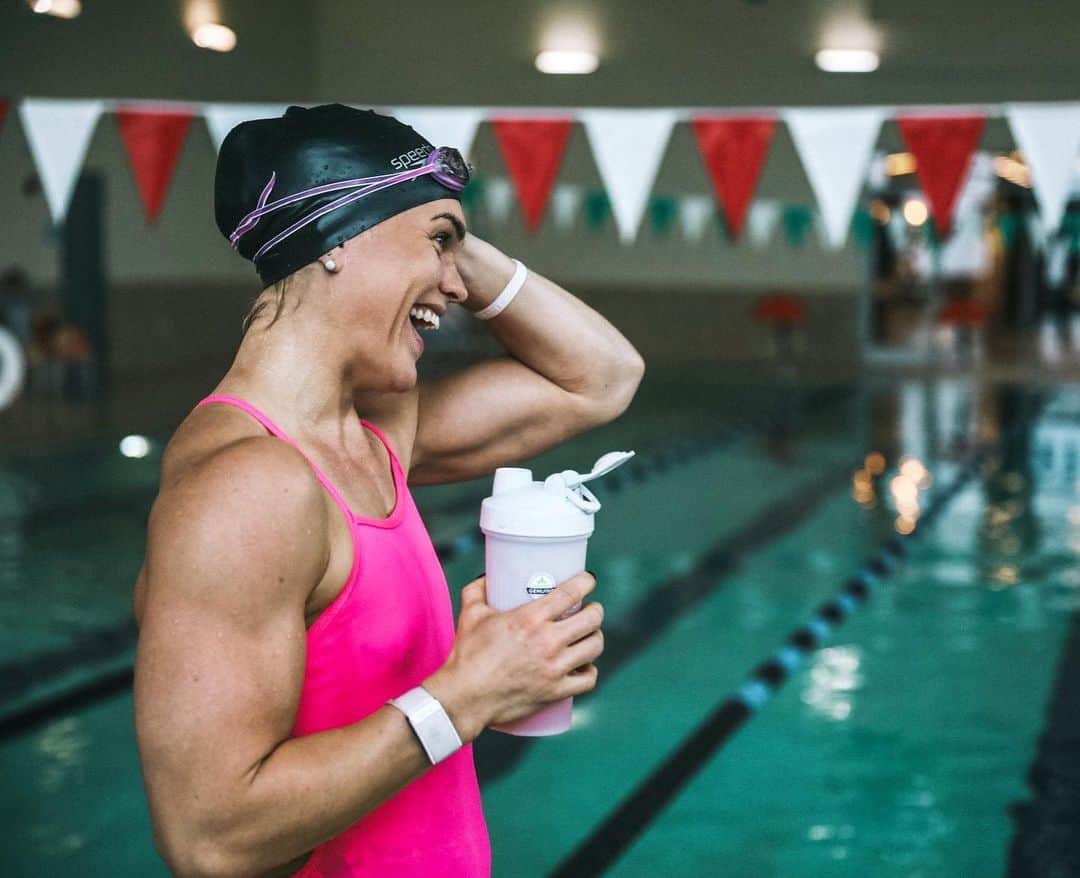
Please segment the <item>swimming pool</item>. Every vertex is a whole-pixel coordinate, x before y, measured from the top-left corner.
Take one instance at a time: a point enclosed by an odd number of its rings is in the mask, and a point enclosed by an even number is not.
[[[610,875],[653,875],[665,869],[703,876],[883,876],[1000,875],[1038,829],[1042,791],[1027,786],[1027,771],[1055,731],[1046,711],[1076,668],[1066,647],[1080,592],[1074,556],[1080,544],[1074,445],[1080,446],[1080,392],[1058,387],[1044,411],[969,482],[911,546],[909,557],[789,680],[643,827],[621,839]],[[643,463],[615,489],[595,488],[604,503],[588,555],[607,612],[598,690],[577,702],[572,733],[536,741],[486,732],[475,745],[497,876],[546,875],[591,841],[604,819],[645,782],[663,783],[662,764],[822,602],[835,595],[867,555],[896,534],[890,483],[902,454],[925,462],[939,491],[958,473],[967,435],[993,441],[1032,390],[932,379],[826,388],[740,387],[670,375],[654,378],[624,418],[539,459],[536,471],[587,466],[602,451],[633,446]],[[84,673],[126,661],[121,639],[78,661],[97,631],[123,625],[131,582],[141,557],[141,528],[156,477],[154,459],[118,460],[102,447],[73,462],[42,459],[5,476],[1,609],[15,635],[4,644],[6,662],[36,669],[7,694],[32,699],[47,682],[40,675]],[[3,818],[15,840],[0,855],[3,874],[166,875],[152,848],[134,746],[130,693],[120,686],[0,740]],[[475,527],[481,482],[415,491],[435,540]],[[853,498],[853,474],[870,450],[882,451],[891,468],[875,480],[873,500]],[[444,564],[455,589],[484,566],[477,542]]]

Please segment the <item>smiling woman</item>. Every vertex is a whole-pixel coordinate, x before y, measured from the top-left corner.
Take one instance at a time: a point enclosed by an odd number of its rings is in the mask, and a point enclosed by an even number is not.
[[[235,249],[254,263],[264,287],[245,323],[245,334],[227,374],[179,427],[166,449],[135,600],[140,636],[135,679],[136,729],[158,849],[177,874],[298,874],[312,878],[374,873],[404,876],[490,874],[490,850],[470,744],[486,726],[514,720],[594,687],[602,640],[595,611],[562,618],[596,583],[587,573],[570,579],[517,614],[488,608],[481,581],[466,588],[456,636],[448,585],[408,487],[418,479],[455,481],[539,452],[618,415],[629,403],[643,372],[639,355],[613,327],[573,296],[467,232],[458,197],[469,172],[457,151],[433,146],[394,118],[332,104],[239,125],[223,140],[216,179],[216,223]],[[425,390],[417,378],[424,332],[435,331],[452,303],[486,319],[510,356],[469,367]],[[406,171],[392,167],[403,156],[415,159]]]

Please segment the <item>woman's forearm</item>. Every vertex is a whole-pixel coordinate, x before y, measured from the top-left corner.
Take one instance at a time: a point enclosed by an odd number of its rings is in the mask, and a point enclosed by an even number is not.
[[[620,386],[637,386],[644,369],[644,361],[632,344],[604,317],[555,283],[530,269],[524,284],[508,307],[489,322],[491,332],[513,356],[568,391],[607,398]],[[458,267],[470,295],[463,305],[474,313],[491,304],[514,274],[514,261],[495,247],[469,233],[457,259]]]

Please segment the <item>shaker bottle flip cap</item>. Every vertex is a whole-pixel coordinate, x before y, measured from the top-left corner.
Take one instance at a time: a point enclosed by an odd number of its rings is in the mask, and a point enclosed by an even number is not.
[[[523,468],[497,468],[495,474],[492,495],[482,501],[480,526],[485,533],[492,531],[505,535],[541,538],[587,536],[594,530],[593,515],[602,505],[584,484],[611,471],[633,457],[635,452],[616,451],[605,454],[598,459],[589,473],[583,475],[574,470],[566,470],[550,475],[542,482],[533,482],[531,469]]]

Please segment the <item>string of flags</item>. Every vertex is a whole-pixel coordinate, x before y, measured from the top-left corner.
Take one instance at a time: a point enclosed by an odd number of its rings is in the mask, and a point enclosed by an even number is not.
[[[553,109],[407,106],[378,108],[407,122],[435,144],[455,146],[468,158],[480,123],[489,121],[508,176],[478,177],[461,195],[483,203],[490,215],[505,218],[517,203],[527,228],[535,233],[549,216],[557,228],[566,228],[581,214],[590,228],[612,221],[621,243],[633,243],[644,225],[663,236],[678,227],[688,240],[701,240],[714,217],[726,237],[756,245],[768,241],[779,224],[791,243],[801,244],[815,227],[824,248],[839,249],[852,237],[861,242],[872,221],[858,206],[863,187],[872,176],[876,145],[883,122],[892,119],[912,156],[938,241],[951,236],[962,193],[974,177],[980,139],[986,118],[1004,115],[1029,169],[1042,238],[1075,231],[1065,208],[1077,185],[1080,148],[1080,102],[1072,103],[1018,103],[972,107],[865,107],[773,108],[750,112],[730,110],[577,108]],[[194,118],[201,117],[216,149],[231,128],[243,121],[282,115],[287,104],[191,103],[127,100],[22,98],[16,107],[55,224],[62,223],[92,136],[103,113],[114,115],[148,222],[155,223],[163,207],[175,167]],[[787,126],[817,204],[800,205],[755,198],[756,188],[779,123]],[[713,192],[670,196],[652,192],[674,125],[689,123]],[[592,188],[557,181],[573,124],[582,124],[603,186]],[[0,130],[14,101],[0,99]]]

